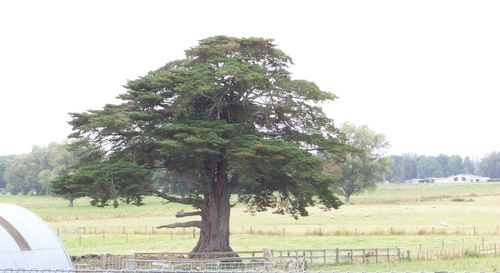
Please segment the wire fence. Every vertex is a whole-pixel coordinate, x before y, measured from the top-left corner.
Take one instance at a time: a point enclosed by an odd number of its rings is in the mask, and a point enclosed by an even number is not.
[[[113,269],[106,270],[92,269],[93,270],[84,269],[60,270],[56,269],[0,269],[0,273],[194,273],[192,272],[201,273],[218,273],[222,272],[227,273],[268,273],[285,272],[283,271],[263,271],[241,270],[233,270],[225,271],[207,270],[197,271],[156,269],[152,270],[131,270],[123,269],[119,270]],[[417,273],[491,273],[500,273],[500,271],[480,271],[472,272],[468,271],[460,272],[450,271],[428,272],[424,271],[414,272]],[[307,271],[303,273],[358,273],[351,271],[325,271],[317,272]],[[401,272],[395,272],[391,271],[386,273],[414,273],[409,271]],[[384,273],[386,272],[380,271],[372,273]],[[361,271],[360,273],[369,273],[371,272]]]
[[[489,227],[478,227],[474,226],[468,227],[456,227],[454,228],[446,226],[445,223],[440,223],[444,225],[436,226],[394,227],[375,228],[373,227],[341,227],[309,226],[303,227],[281,226],[249,226],[233,227],[230,234],[256,234],[281,236],[292,235],[331,236],[348,236],[353,235],[357,236],[368,235],[456,235],[472,236],[500,235],[500,225]],[[137,226],[133,227],[127,226],[108,226],[104,227],[90,226],[60,226],[53,228],[58,235],[63,235],[110,234],[133,234],[152,235],[159,234],[175,236],[182,235],[190,235],[196,237],[200,231],[194,228],[164,229],[158,229],[154,226]]]
[[[436,250],[426,251],[418,250],[414,252],[412,259],[415,260],[436,260],[458,258],[466,257],[487,256],[500,256],[500,245],[494,244],[483,244],[479,245],[474,245],[473,247],[461,248],[444,248]]]

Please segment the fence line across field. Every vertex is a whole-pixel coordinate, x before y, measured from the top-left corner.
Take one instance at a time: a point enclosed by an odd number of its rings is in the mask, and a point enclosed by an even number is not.
[[[237,271],[231,270],[227,271],[207,270],[200,271],[176,270],[155,269],[153,270],[122,270],[110,269],[106,270],[92,269],[76,269],[70,270],[48,269],[0,269],[0,273],[222,273],[220,272],[229,273],[267,273],[286,272],[284,271],[257,271],[247,270]],[[303,273],[371,273],[368,271],[357,271],[359,272],[349,271],[307,271]],[[466,271],[462,272],[450,271],[439,271],[439,273],[500,273],[500,271]],[[374,273],[414,273],[409,271],[401,272],[393,272],[375,271]],[[420,271],[415,273],[438,273],[436,272],[432,272]]]
[[[290,227],[279,227],[277,226],[271,227],[247,226],[235,227],[231,229],[231,234],[255,234],[285,236],[290,235],[336,236],[345,235],[353,235],[357,236],[368,235],[470,235],[474,236],[485,235],[500,235],[500,225],[492,227],[460,227],[456,228],[444,226],[435,227],[431,226],[412,227],[359,228],[357,227],[327,227],[309,226],[304,228]],[[163,229],[158,229],[154,226],[134,227],[127,227],[123,226],[109,227],[85,226],[71,227],[63,226],[54,228],[58,235],[75,234],[136,234],[153,235],[157,234],[184,235],[190,235],[197,236],[199,231],[195,228]]]
[[[481,256],[479,255],[488,256],[500,256],[500,245],[496,244],[482,244],[480,245],[476,245],[472,247],[464,248],[460,248],[442,249],[431,251],[420,251],[418,250],[413,253],[415,253],[412,257],[413,260],[435,260],[457,258],[466,257]]]

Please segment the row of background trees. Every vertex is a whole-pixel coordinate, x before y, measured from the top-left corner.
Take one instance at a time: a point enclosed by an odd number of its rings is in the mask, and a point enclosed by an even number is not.
[[[437,156],[428,156],[413,154],[392,155],[384,158],[379,151],[387,148],[388,144],[383,135],[372,132],[366,126],[356,127],[347,123],[341,128],[351,137],[350,144],[365,151],[372,150],[370,154],[349,155],[345,163],[328,164],[326,171],[337,175],[338,187],[337,192],[346,197],[362,188],[369,188],[375,185],[376,181],[384,180],[395,183],[399,183],[406,180],[436,177],[443,177],[466,173],[495,178],[500,178],[500,152],[491,152],[479,160],[473,160],[469,157],[462,158],[458,155],[450,155],[441,154]],[[0,188],[12,194],[24,194],[46,195],[51,193],[50,181],[59,176],[66,175],[74,168],[78,158],[78,153],[69,150],[68,145],[59,143],[51,143],[46,147],[34,146],[31,153],[19,155],[0,156]],[[182,187],[182,183],[173,178],[161,173],[154,173],[153,178],[157,184],[166,187],[180,194],[185,192]],[[344,178],[358,181],[358,183],[341,183]],[[371,161],[363,160],[359,157],[368,157],[372,157]]]
[[[467,156],[464,158],[458,155],[454,155],[450,156],[443,154],[436,156],[428,156],[413,154],[394,155],[390,156],[392,162],[391,167],[391,171],[387,178],[388,182],[402,182],[411,179],[418,179],[429,178],[446,177],[461,174],[474,174],[494,178],[500,178],[500,152],[493,152],[488,154],[479,160],[473,160]]]

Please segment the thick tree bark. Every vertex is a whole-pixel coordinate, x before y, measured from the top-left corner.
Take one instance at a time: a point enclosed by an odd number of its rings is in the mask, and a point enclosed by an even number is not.
[[[233,252],[229,243],[230,227],[229,223],[231,206],[230,201],[231,192],[234,185],[228,181],[227,172],[227,165],[224,161],[217,165],[217,169],[211,191],[204,194],[204,201],[201,207],[202,215],[201,213],[200,234],[197,244],[191,252]]]
[[[202,219],[200,225],[200,235],[196,246],[193,248],[192,252],[233,252],[229,244],[229,231],[230,227],[229,223],[230,215],[230,205],[229,200],[230,194],[225,193],[221,196],[216,196],[212,193],[207,194],[206,210],[206,214],[202,215]]]
[[[230,227],[229,223],[231,206],[230,201],[231,193],[238,181],[238,177],[233,177],[229,181],[228,176],[227,162],[222,161],[217,164],[216,170],[207,167],[205,173],[209,181],[213,181],[209,190],[199,199],[174,197],[152,188],[147,188],[146,190],[169,201],[186,204],[190,204],[200,209],[200,211],[187,212],[181,211],[176,213],[176,217],[197,216],[201,216],[201,221],[192,221],[181,223],[176,223],[159,226],[158,228],[195,227],[200,228],[200,234],[196,246],[192,249],[191,258],[203,257],[207,258],[206,254],[200,255],[196,253],[206,252],[233,252],[229,244]],[[230,254],[229,256],[238,256],[235,254]],[[223,256],[228,257],[227,253]]]

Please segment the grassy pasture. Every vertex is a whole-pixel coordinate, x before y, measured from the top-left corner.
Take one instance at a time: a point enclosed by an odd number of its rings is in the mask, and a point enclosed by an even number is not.
[[[465,248],[485,244],[498,244],[500,250],[500,183],[476,183],[448,185],[381,185],[378,189],[352,198],[353,204],[342,206],[339,210],[325,211],[318,207],[310,208],[310,216],[295,220],[289,216],[278,215],[267,212],[253,216],[245,212],[245,207],[238,205],[232,210],[231,229],[231,244],[234,250],[258,250],[265,247],[280,249],[399,247],[413,251],[434,251]],[[59,234],[71,255],[90,253],[110,253],[117,254],[147,251],[189,251],[196,242],[191,229],[155,230],[155,226],[176,221],[174,213],[180,209],[189,210],[191,208],[176,204],[167,204],[156,198],[146,198],[144,207],[125,205],[115,208],[92,208],[86,199],[78,199],[76,208],[68,208],[66,201],[58,198],[30,196],[0,196],[0,201],[18,204],[29,209],[47,221]],[[375,265],[335,266],[340,270],[368,271],[389,270],[397,271],[438,270],[481,270],[494,270],[495,258],[483,257],[472,257],[460,259],[425,262],[413,262],[402,265]],[[317,267],[324,270],[333,268]]]

